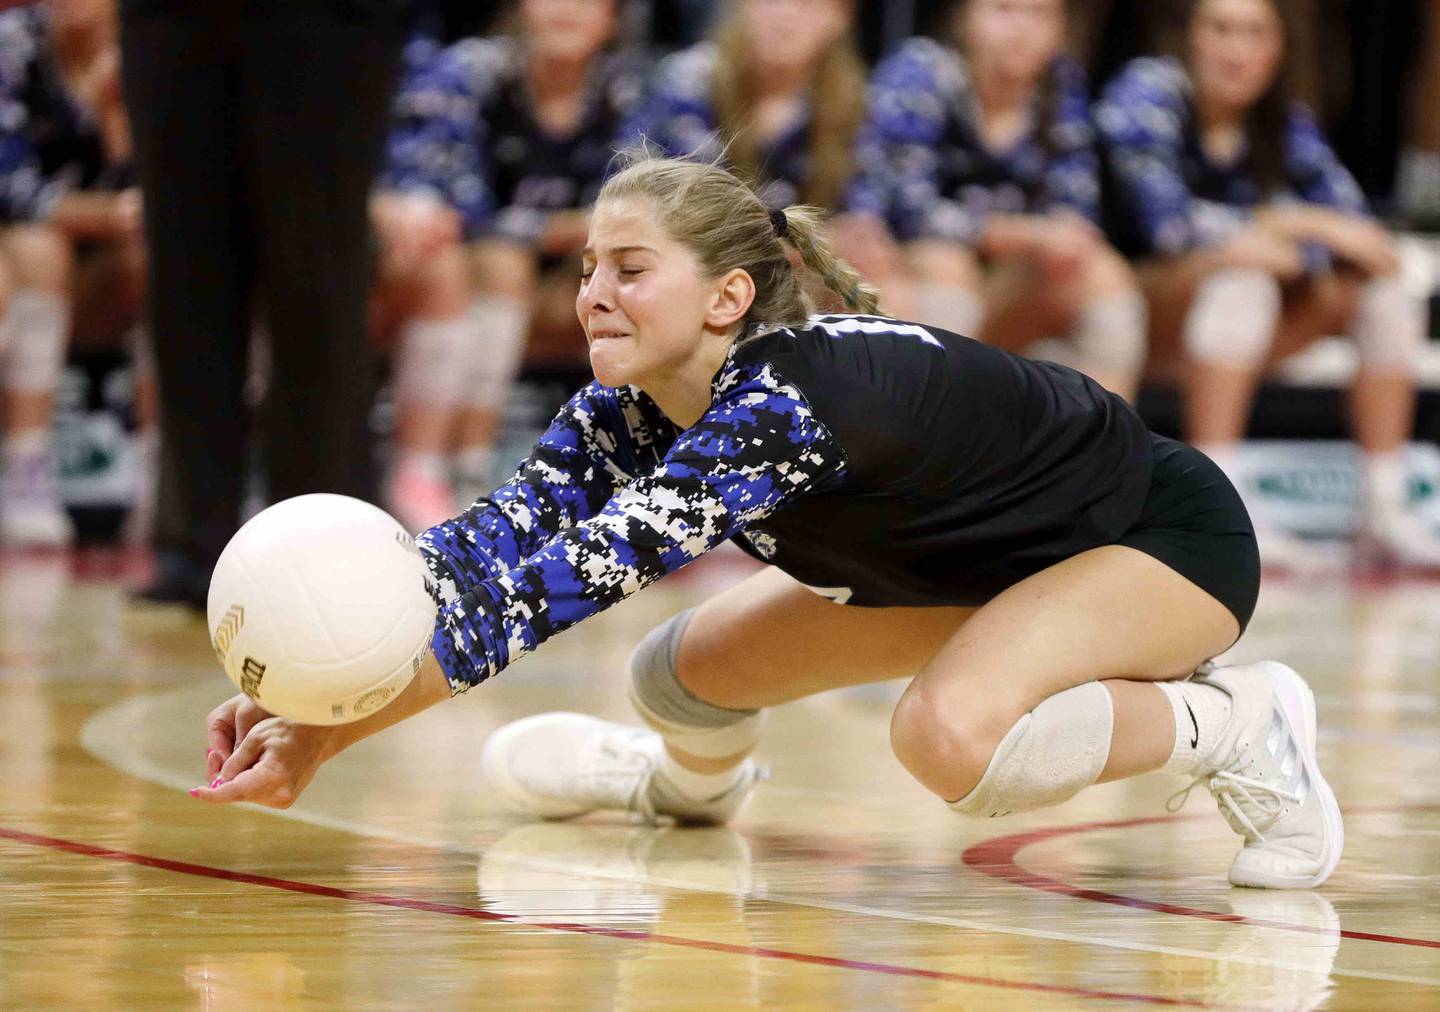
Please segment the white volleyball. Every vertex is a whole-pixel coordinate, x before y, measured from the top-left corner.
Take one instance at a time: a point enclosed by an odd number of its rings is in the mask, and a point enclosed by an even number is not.
[[[412,537],[386,512],[361,500],[334,494],[309,494],[282,501],[258,513],[237,532],[220,556],[211,579],[207,604],[208,624],[217,655],[229,679],[268,712],[305,724],[334,725],[361,719],[395,699],[415,675],[429,650],[437,610],[428,590],[431,578]]]

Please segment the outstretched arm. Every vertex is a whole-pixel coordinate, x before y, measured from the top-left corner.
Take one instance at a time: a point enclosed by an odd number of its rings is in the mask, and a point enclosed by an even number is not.
[[[210,786],[191,789],[191,796],[213,803],[251,802],[278,809],[289,808],[325,762],[349,746],[449,698],[451,691],[434,655],[429,656],[413,680],[391,703],[365,719],[348,724],[328,727],[301,724],[266,713],[244,695],[235,696],[212,711],[207,720],[210,744],[206,764],[212,778]]]
[[[441,611],[433,649],[454,691],[461,692],[483,681],[551,637],[681,567],[796,496],[823,487],[843,472],[844,455],[827,428],[817,420],[800,392],[763,364],[733,368],[720,380],[717,401],[695,425],[681,433],[657,469],[621,487],[596,515],[560,532],[525,561],[493,579],[483,580]]]

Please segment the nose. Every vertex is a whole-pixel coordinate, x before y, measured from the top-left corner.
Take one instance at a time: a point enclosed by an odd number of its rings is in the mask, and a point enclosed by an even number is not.
[[[577,297],[577,311],[583,322],[588,315],[614,310],[614,297],[613,279],[608,271],[596,267],[588,280],[582,281]]]

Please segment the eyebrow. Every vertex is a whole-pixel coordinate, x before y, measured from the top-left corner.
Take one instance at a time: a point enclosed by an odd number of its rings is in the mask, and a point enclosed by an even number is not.
[[[653,248],[641,245],[629,245],[609,248],[610,254],[620,254],[641,251],[645,252],[656,253],[657,251]],[[581,252],[581,256],[594,256],[596,251],[591,247],[587,246]]]

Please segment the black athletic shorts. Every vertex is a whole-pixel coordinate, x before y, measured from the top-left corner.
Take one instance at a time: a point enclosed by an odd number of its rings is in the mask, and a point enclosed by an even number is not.
[[[1236,489],[1214,462],[1190,445],[1154,435],[1154,464],[1148,493],[1139,521],[1116,543],[1135,548],[1165,563],[1225,605],[1237,618],[1242,634],[1254,612],[1260,584],[1260,561],[1252,523]]]

